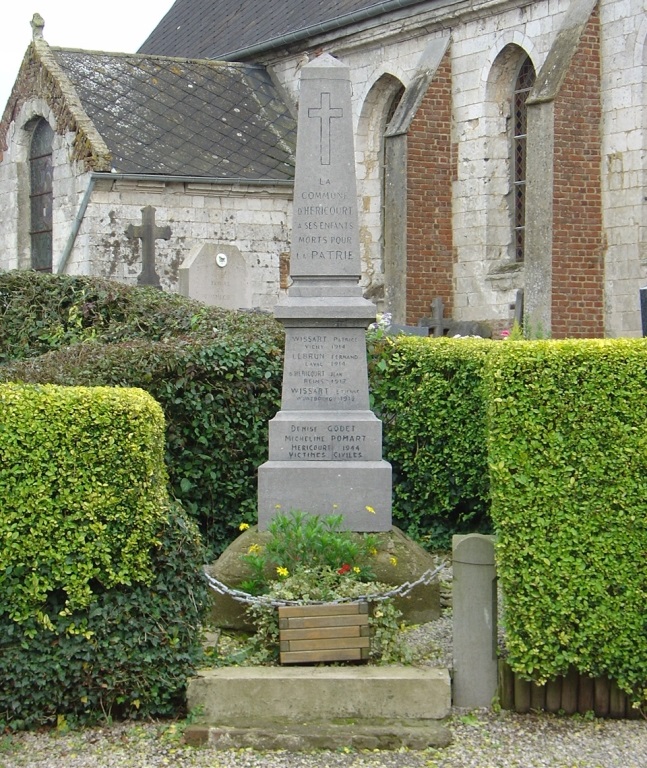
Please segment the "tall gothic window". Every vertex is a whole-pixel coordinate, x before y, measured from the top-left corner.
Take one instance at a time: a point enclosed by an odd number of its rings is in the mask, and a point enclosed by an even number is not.
[[[52,186],[52,148],[54,133],[47,120],[40,119],[37,124],[32,135],[29,158],[30,176],[30,217],[31,263],[32,268],[38,271],[52,272],[52,205],[53,201]]]
[[[525,57],[519,69],[514,87],[513,104],[512,177],[514,192],[514,209],[513,216],[515,261],[520,262],[524,261],[525,245],[526,187],[527,109],[526,100],[535,80],[535,72],[529,57]]]

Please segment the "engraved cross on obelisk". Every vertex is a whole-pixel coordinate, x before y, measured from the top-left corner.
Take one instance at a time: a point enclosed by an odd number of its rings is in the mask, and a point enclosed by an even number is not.
[[[142,225],[129,225],[126,230],[126,236],[132,240],[138,238],[142,240],[142,270],[137,280],[138,285],[147,285],[161,288],[159,277],[155,269],[155,239],[162,239],[168,240],[171,236],[171,228],[167,226],[157,226],[155,222],[155,207],[147,206],[142,209]]]
[[[326,53],[301,68],[290,271],[292,283],[275,308],[275,317],[285,325],[286,335],[281,409],[269,423],[269,460],[259,468],[258,517],[261,531],[267,528],[277,509],[325,516],[341,513],[344,529],[355,531],[388,531],[391,527],[391,466],[382,459],[382,424],[369,409],[365,329],[375,317],[375,305],[363,297],[360,283],[361,265],[349,68]]]
[[[320,107],[308,108],[308,117],[319,118],[321,122],[320,127],[320,135],[321,139],[320,150],[321,165],[330,165],[331,149],[331,120],[337,118],[342,118],[344,113],[342,108],[335,107],[331,107],[331,94],[323,91],[320,95]]]

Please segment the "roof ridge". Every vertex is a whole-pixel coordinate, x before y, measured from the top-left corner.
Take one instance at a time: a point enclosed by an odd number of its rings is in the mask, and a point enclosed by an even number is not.
[[[228,61],[221,59],[197,58],[169,56],[154,54],[105,51],[75,48],[67,48],[50,46],[46,43],[50,51],[54,52],[69,53],[77,53],[91,55],[102,55],[121,58],[132,57],[148,60],[154,59],[175,62],[187,63],[192,62],[204,64],[211,66],[219,66],[244,69],[253,69],[266,70],[265,66],[257,63]]]

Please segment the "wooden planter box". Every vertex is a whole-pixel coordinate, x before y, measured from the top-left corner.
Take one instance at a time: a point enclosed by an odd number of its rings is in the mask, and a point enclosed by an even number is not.
[[[280,664],[329,662],[336,661],[362,661],[368,659],[370,642],[368,619],[369,604],[362,602],[349,603],[279,607]]]

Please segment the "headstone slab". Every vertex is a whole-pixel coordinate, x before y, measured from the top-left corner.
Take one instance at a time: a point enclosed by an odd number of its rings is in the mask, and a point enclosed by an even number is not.
[[[221,307],[234,310],[251,306],[251,299],[249,271],[244,257],[236,246],[228,243],[207,243],[196,246],[188,255],[179,268],[179,290],[180,294],[203,302],[208,305]]]
[[[327,53],[302,68],[299,109],[290,268],[291,286],[275,307],[275,316],[286,327],[286,339],[281,412],[270,422],[269,461],[259,468],[259,529],[266,530],[276,512],[300,511],[323,516],[342,513],[344,530],[387,532],[391,527],[391,467],[381,457],[382,424],[369,409],[365,330],[376,315],[375,305],[363,297],[360,285],[361,268],[349,69]]]

